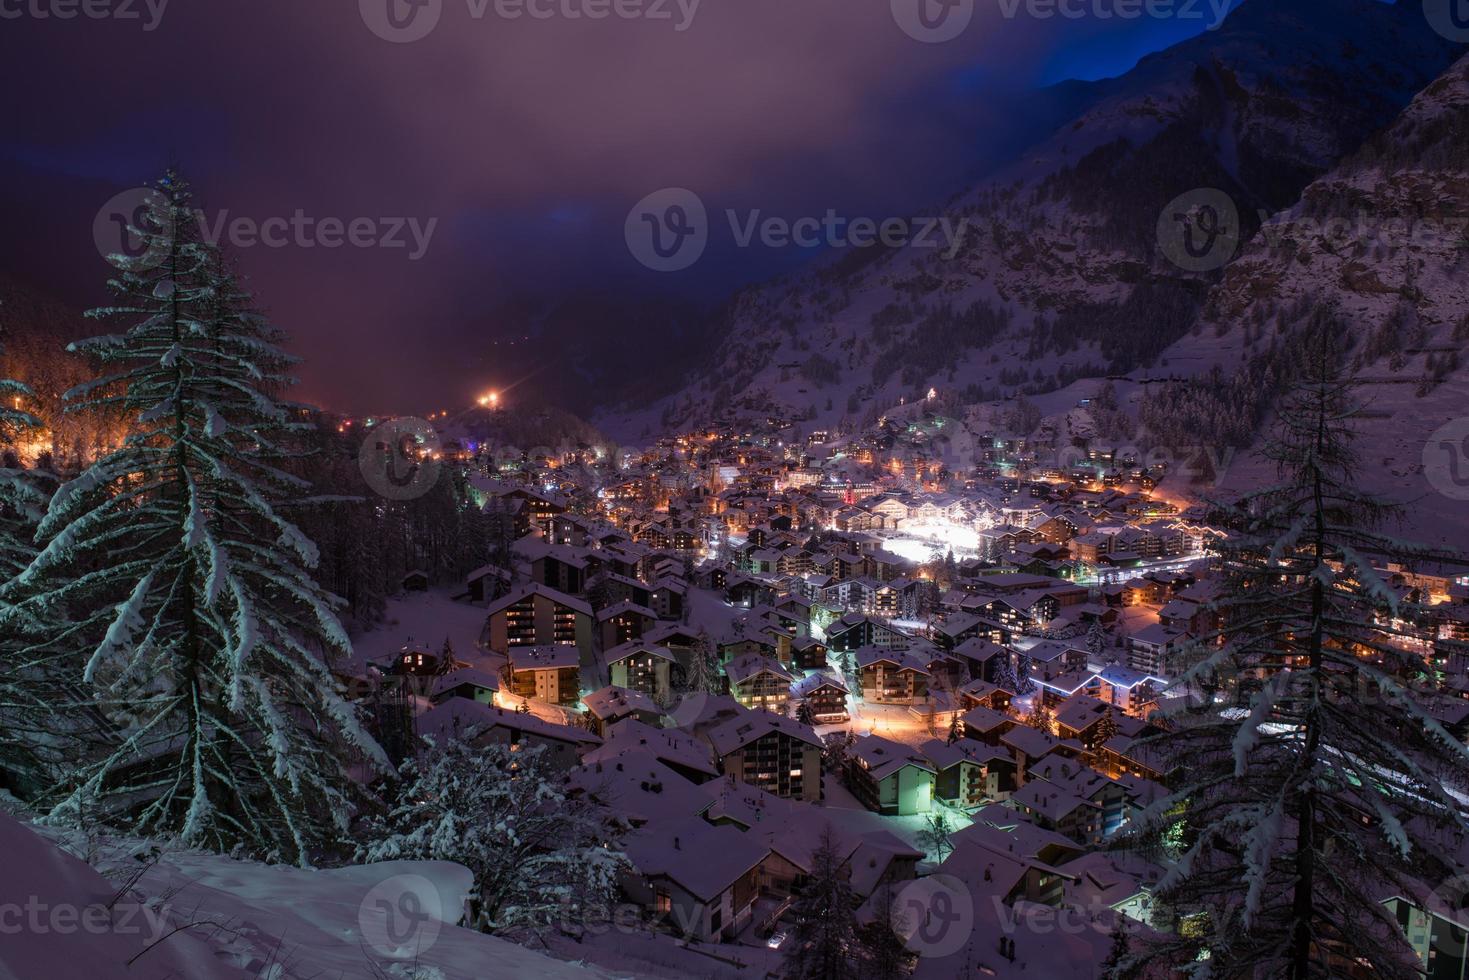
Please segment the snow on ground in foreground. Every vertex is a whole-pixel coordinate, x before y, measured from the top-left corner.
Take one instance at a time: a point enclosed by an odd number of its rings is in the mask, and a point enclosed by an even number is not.
[[[537,978],[586,980],[611,974],[556,960],[500,939],[456,926],[471,879],[468,870],[448,862],[398,862],[315,871],[232,860],[226,857],[168,850],[152,868],[132,857],[147,844],[107,842],[96,861],[107,877],[10,816],[0,812],[0,938],[0,980],[66,976],[98,980],[185,978],[192,980],[280,980],[379,977],[397,980],[468,980]],[[123,888],[130,874],[146,868],[131,890]]]

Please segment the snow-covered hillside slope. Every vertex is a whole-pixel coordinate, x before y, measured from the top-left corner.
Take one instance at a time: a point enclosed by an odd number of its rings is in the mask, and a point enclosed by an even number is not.
[[[502,940],[454,925],[472,880],[467,868],[444,862],[395,862],[324,871],[262,865],[214,855],[169,851],[155,857],[139,842],[67,840],[69,845],[87,850],[89,864],[59,848],[51,839],[0,810],[0,980],[76,977],[88,980],[293,980],[297,978],[380,977],[398,980],[477,980],[537,977],[552,980],[593,980],[608,974],[555,960]]]
[[[1254,231],[1257,212],[1275,213],[1294,204],[1304,188],[1394,118],[1412,97],[1453,61],[1454,48],[1428,28],[1414,4],[1390,6],[1368,0],[1248,0],[1217,30],[1147,58],[1122,77],[1092,84],[1086,111],[998,175],[943,207],[951,222],[967,221],[959,246],[839,251],[804,274],[748,290],[734,299],[722,325],[723,341],[708,363],[682,390],[644,411],[603,416],[601,426],[625,440],[731,409],[782,410],[828,427],[859,424],[931,385],[973,402],[1065,387],[1072,379],[1145,367],[1194,325],[1215,271],[1190,272],[1171,264],[1158,248],[1157,223],[1167,203],[1198,188],[1218,188],[1237,202],[1246,235]]]
[[[1251,365],[1310,309],[1330,308],[1340,319],[1353,348],[1366,410],[1359,426],[1364,482],[1377,492],[1408,503],[1413,536],[1428,543],[1469,548],[1469,531],[1463,518],[1469,491],[1469,471],[1458,474],[1464,486],[1455,488],[1448,458],[1439,460],[1429,438],[1449,421],[1469,416],[1469,358],[1462,353],[1469,342],[1469,59],[1466,55],[1415,99],[1399,118],[1336,169],[1307,187],[1298,205],[1275,217],[1228,268],[1222,282],[1209,294],[1200,327],[1167,351],[1169,364],[1181,370],[1212,364]],[[1265,475],[1242,462],[1225,483],[1245,486]],[[1238,408],[1216,400],[1213,408],[1222,415]],[[1194,422],[1195,428],[1210,428],[1206,419]]]

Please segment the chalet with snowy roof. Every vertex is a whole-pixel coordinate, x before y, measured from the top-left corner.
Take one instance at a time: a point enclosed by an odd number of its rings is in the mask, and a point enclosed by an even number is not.
[[[418,735],[431,737],[440,745],[448,740],[466,738],[476,745],[502,744],[521,749],[539,748],[548,762],[558,768],[569,769],[580,763],[580,753],[596,747],[602,740],[585,729],[548,722],[530,713],[496,707],[464,698],[450,698],[414,719]]]
[[[886,649],[878,647],[865,647],[855,652],[855,659],[862,688],[863,699],[867,702],[912,705],[922,702],[928,697],[931,675],[926,658],[910,651]]]
[[[1038,672],[1050,671],[1055,674],[1078,670],[1085,668],[1089,655],[1087,650],[1056,640],[1043,640],[1017,652],[1031,662],[1033,671]]]
[[[1005,799],[1014,787],[1015,764],[1007,750],[967,738],[960,738],[952,742],[935,738],[925,742],[918,748],[935,770],[934,796],[954,806],[972,808],[992,801]]]
[[[749,922],[760,893],[762,866],[770,851],[755,838],[729,826],[716,827],[694,816],[675,824],[642,830],[630,835],[623,848],[637,873],[635,881],[623,884],[625,892],[677,935],[704,942],[719,942],[736,934]]]
[[[573,790],[607,806],[633,828],[659,830],[702,814],[709,806],[710,794],[704,787],[685,778],[670,768],[648,751],[630,750],[604,760],[584,763],[570,772],[567,777]]]
[[[809,636],[797,636],[791,641],[792,666],[797,669],[806,670],[824,670],[828,664],[828,648],[826,644]]]
[[[875,735],[867,735],[857,739],[850,748],[844,772],[849,787],[858,800],[870,809],[882,814],[907,815],[926,813],[931,809],[934,790],[935,769],[921,753],[903,744]]]
[[[1191,638],[1188,633],[1155,623],[1147,626],[1128,637],[1128,666],[1137,671],[1156,676],[1164,676],[1170,656]]]
[[[1084,845],[1094,845],[1102,839],[1102,808],[1042,778],[1031,778],[1016,790],[1006,803],[1013,807],[1042,829],[1052,830]]]
[[[813,802],[823,799],[821,756],[822,744],[812,728],[785,716],[763,711],[751,711],[709,730],[704,737],[711,745],[722,772],[739,782],[754,786],[777,797]]]
[[[440,704],[451,698],[459,697],[486,704],[493,704],[496,696],[500,689],[500,681],[495,675],[476,668],[462,667],[434,677],[430,693],[430,697],[434,704]]]
[[[1025,725],[1017,725],[1000,736],[1000,744],[1010,749],[1014,754],[1017,764],[1018,779],[1023,784],[1026,772],[1042,759],[1054,753],[1067,758],[1080,758],[1086,750],[1079,742],[1064,740],[1053,735]]]
[[[696,648],[701,641],[699,628],[671,623],[661,624],[641,637],[642,642],[678,651],[690,651]]]
[[[949,655],[964,662],[969,676],[963,683],[967,684],[970,680],[977,679],[990,682],[994,681],[1002,665],[1010,661],[1011,653],[1009,648],[984,637],[973,636],[949,649]]]
[[[580,693],[580,654],[576,646],[562,644],[539,646],[513,646],[508,653],[507,669],[511,676],[510,694],[516,697],[532,698],[552,704],[567,706],[576,706]]]
[[[648,754],[672,770],[695,784],[707,782],[720,776],[707,741],[676,728],[661,728],[633,718],[626,718],[609,727],[601,744],[584,753],[581,759],[586,766],[610,762],[621,756],[634,752]]]
[[[861,613],[850,613],[835,621],[826,631],[828,649],[839,652],[855,651],[865,647],[875,647],[897,650],[906,650],[913,642],[911,637],[886,623]]]
[[[1078,906],[1091,909],[1108,909],[1143,925],[1152,925],[1156,904],[1153,895],[1164,874],[1164,869],[1135,855],[1110,852],[1091,852],[1065,863],[1061,868],[1073,877],[1068,898]]]
[[[1050,591],[1033,590],[1008,594],[988,601],[983,607],[984,617],[1016,632],[1043,627],[1057,617],[1060,607],[1058,598]]]
[[[625,600],[606,607],[596,613],[597,626],[603,648],[608,649],[639,640],[658,625],[657,613],[650,608]]]
[[[1168,773],[1168,765],[1159,752],[1157,746],[1144,742],[1137,736],[1117,735],[1103,744],[1096,760],[1100,766],[1110,772],[1130,775],[1150,781],[1161,781]]]
[[[1097,696],[1102,700],[1121,709],[1124,713],[1136,718],[1146,718],[1156,707],[1158,694],[1169,682],[1159,675],[1121,665],[1108,665],[1098,673]]]
[[[989,804],[972,813],[973,823],[952,833],[951,840],[957,849],[962,845],[977,846],[993,853],[1006,855],[1016,860],[1055,869],[1085,852],[1086,848],[1062,834],[1039,827],[1017,809],[1006,804]],[[1064,897],[1064,882],[1069,876],[1057,872],[1061,880],[1046,881],[1033,879],[1025,895],[1029,900],[1052,904],[1059,903]]]
[[[507,569],[494,565],[486,565],[470,572],[466,577],[462,591],[455,598],[466,599],[475,604],[482,605],[510,591],[513,587],[513,574]]]
[[[816,671],[795,682],[790,688],[790,696],[800,702],[812,723],[821,725],[846,723],[850,718],[847,705],[850,692],[845,682],[835,674],[824,671]]]
[[[552,545],[545,542],[532,539],[517,544],[516,552],[529,559],[531,581],[568,594],[581,595],[586,591],[590,564],[585,550],[566,546]]]
[[[960,722],[967,737],[991,745],[1000,746],[1002,736],[1018,725],[1018,720],[1000,711],[984,706],[976,706],[965,711],[960,717]]]
[[[725,665],[725,672],[731,693],[739,703],[748,708],[784,712],[789,699],[790,689],[796,677],[778,660],[756,653],[746,653],[735,658]]]
[[[1053,673],[1051,667],[1040,671],[1032,671],[1030,678],[1039,687],[1041,700],[1046,706],[1054,708],[1073,697],[1095,693],[1098,687],[1098,673],[1086,668],[1070,670],[1060,673]]]
[[[527,487],[516,487],[500,495],[502,500],[513,503],[519,503],[521,513],[525,514],[530,524],[539,529],[545,534],[550,535],[552,518],[567,511],[568,503],[564,496],[553,492],[539,492]],[[487,511],[492,509],[487,505]]]
[[[632,719],[654,728],[662,723],[662,711],[656,702],[646,694],[623,687],[609,685],[581,698],[596,734],[605,738],[610,728],[623,720]]]
[[[488,607],[485,634],[486,644],[490,650],[503,654],[519,647],[571,646],[579,651],[586,663],[591,663],[593,627],[593,614],[590,606],[581,600],[543,585],[530,584],[521,586],[490,603]]]
[[[606,568],[602,568],[589,578],[587,586],[588,594],[598,596],[597,601],[602,603],[604,607],[624,602],[642,607],[650,607],[652,602],[652,589],[642,580],[618,573]]]
[[[748,713],[750,709],[746,708],[728,694],[714,694],[702,692],[692,692],[684,695],[670,713],[676,727],[699,736],[731,719]]]
[[[661,702],[669,698],[672,688],[671,677],[676,658],[669,649],[636,640],[609,649],[602,655],[612,684],[639,692]]]
[[[980,706],[991,708],[999,712],[1006,712],[1017,693],[990,681],[976,678],[959,687],[957,692],[960,697],[960,708],[964,710]]]
[[[1082,744],[1089,753],[1096,753],[1102,744],[1117,733],[1116,709],[1105,702],[1084,693],[1077,693],[1057,705],[1054,715],[1057,733],[1060,738],[1074,740]]]

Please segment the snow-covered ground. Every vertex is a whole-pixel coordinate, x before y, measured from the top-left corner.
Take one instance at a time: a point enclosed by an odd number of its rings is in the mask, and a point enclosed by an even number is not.
[[[506,941],[456,926],[472,878],[465,868],[448,862],[394,862],[322,871],[261,864],[166,848],[154,859],[146,842],[51,836],[0,812],[0,980],[32,980],[44,977],[82,977],[88,980],[282,980],[377,977],[398,980],[481,980],[485,978],[575,980],[622,975],[557,960]],[[86,862],[56,844],[86,855]]]
[[[407,645],[417,645],[437,654],[448,638],[458,659],[473,662],[481,655],[479,640],[486,619],[484,608],[471,603],[452,600],[443,590],[419,593],[409,593],[387,601],[384,621],[376,627],[353,636],[354,653],[353,662],[360,667],[389,659]]]

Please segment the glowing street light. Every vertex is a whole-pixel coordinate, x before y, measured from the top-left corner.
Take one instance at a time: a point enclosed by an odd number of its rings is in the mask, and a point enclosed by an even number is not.
[[[498,408],[500,397],[498,392],[491,392],[481,396],[478,400],[479,406],[489,408]]]

